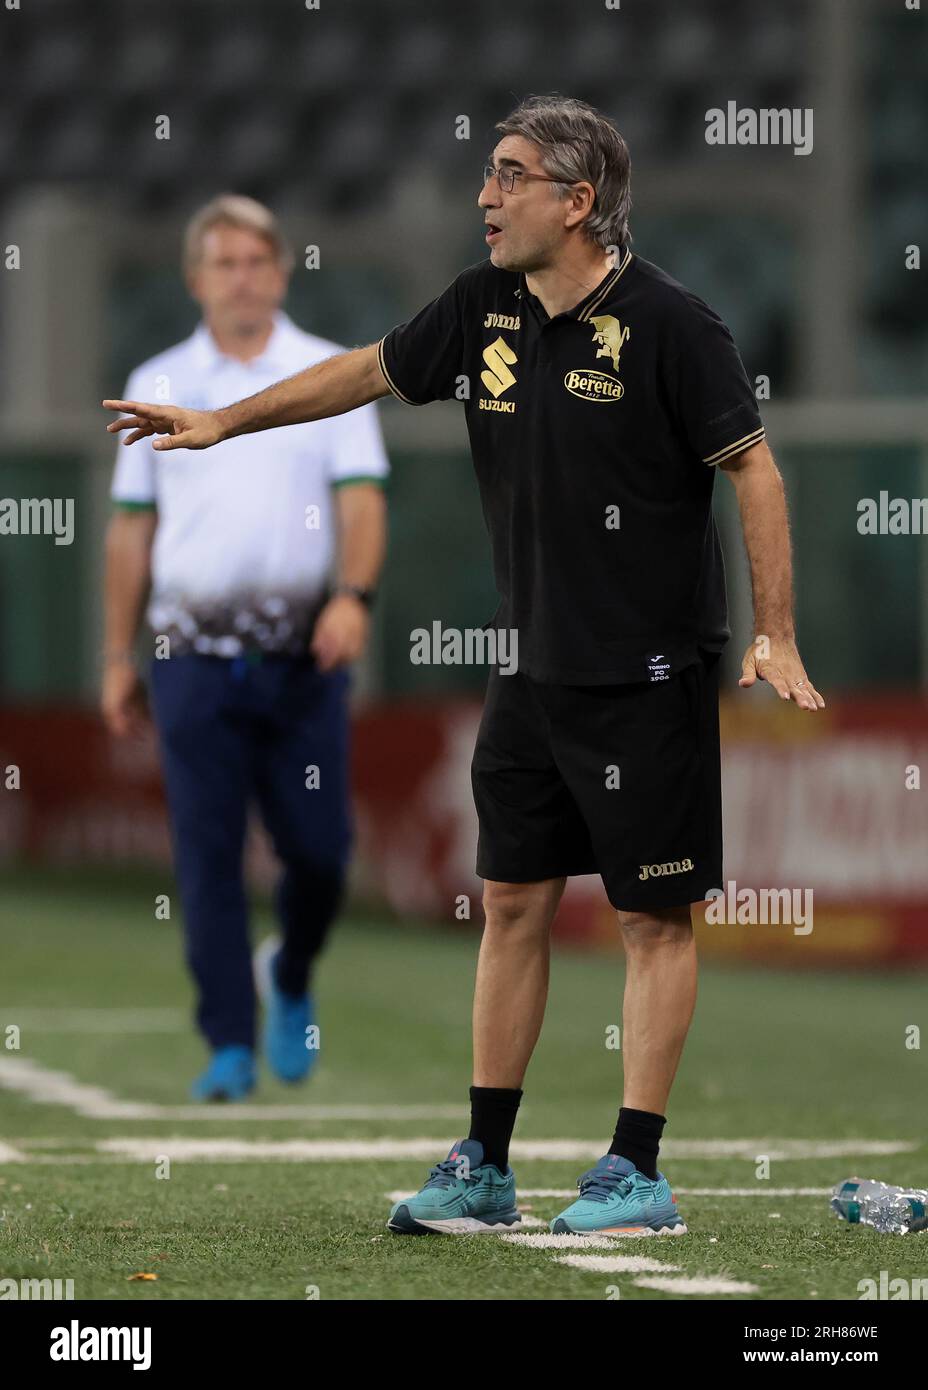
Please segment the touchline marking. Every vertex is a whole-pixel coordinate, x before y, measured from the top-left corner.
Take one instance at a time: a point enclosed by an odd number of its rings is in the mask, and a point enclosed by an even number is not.
[[[676,1195],[715,1197],[817,1197],[830,1195],[833,1189],[829,1187],[795,1187],[765,1188],[764,1183],[759,1181],[755,1188],[686,1188],[673,1183],[673,1190]]]
[[[576,1268],[605,1273],[639,1272],[650,1271],[676,1271],[681,1267],[643,1257],[613,1255],[605,1256],[568,1254],[554,1257],[553,1262],[570,1266]]]
[[[18,1150],[6,1143],[0,1140],[0,1163],[11,1163],[23,1161],[24,1155]]]
[[[324,1120],[394,1120],[459,1118],[465,1113],[461,1105],[295,1105],[291,1104],[249,1105],[167,1105],[120,1100],[105,1088],[80,1082],[69,1073],[51,1070],[29,1058],[0,1057],[0,1086],[17,1093],[36,1103],[62,1105],[81,1117],[90,1119],[211,1121]]]
[[[607,1249],[614,1250],[618,1248],[618,1242],[606,1236],[598,1235],[552,1234],[534,1234],[505,1233],[498,1237],[503,1242],[535,1249],[558,1249],[562,1250],[583,1249]],[[661,1264],[659,1268],[665,1269],[674,1267]],[[657,1268],[651,1263],[648,1268]],[[522,1225],[526,1224],[523,1216]]]
[[[0,1085],[36,1103],[60,1105],[86,1119],[201,1121],[340,1120],[394,1120],[464,1118],[460,1105],[168,1105],[121,1100],[106,1088],[81,1082],[67,1072],[54,1071],[29,1058],[0,1056]],[[914,1152],[922,1146],[912,1141],[764,1139],[668,1140],[662,1147],[662,1161],[732,1157],[755,1161],[760,1154],[779,1161],[852,1156],[877,1156]],[[292,1141],[306,1150],[277,1153],[279,1145],[265,1144],[261,1153],[247,1140],[171,1140],[174,1144],[188,1146],[187,1157],[227,1158],[274,1157],[324,1161],[355,1161],[369,1158],[430,1158],[439,1149],[448,1149],[455,1139],[412,1138],[340,1141],[320,1140]],[[510,1150],[515,1160],[558,1160],[584,1162],[601,1157],[603,1139],[514,1140]],[[792,1189],[693,1189],[689,1195],[791,1195]],[[574,1196],[574,1189],[535,1189],[536,1195]],[[163,1148],[166,1139],[111,1141]],[[201,1144],[219,1146],[201,1155],[195,1149]],[[796,1195],[821,1195],[820,1190],[798,1190]]]
[[[850,1155],[886,1155],[912,1151],[922,1147],[918,1141],[877,1141],[851,1138],[835,1140],[793,1139],[768,1137],[759,1139],[669,1140],[661,1144],[661,1160],[734,1157],[755,1161],[759,1155],[778,1160],[800,1160],[838,1157]]]
[[[436,1152],[446,1151],[454,1141],[443,1138],[384,1138],[341,1140],[329,1139],[301,1139],[274,1141],[228,1138],[203,1139],[178,1136],[109,1138],[97,1141],[97,1151],[147,1159],[156,1153],[169,1153],[177,1159],[233,1160],[266,1159],[327,1162],[375,1160],[434,1159]],[[570,1141],[525,1141],[524,1146],[532,1148],[531,1156],[520,1153],[522,1146],[517,1140],[510,1146],[513,1158],[563,1158],[565,1149],[571,1150],[567,1157],[580,1160],[598,1152],[602,1140],[591,1141],[585,1145]],[[867,1151],[848,1142],[848,1153],[857,1154]],[[774,1195],[772,1191],[743,1190],[751,1195]],[[552,1191],[556,1195],[577,1195],[574,1190]],[[717,1195],[725,1190],[705,1189],[705,1195]],[[918,1146],[900,1145],[897,1151]],[[526,1189],[519,1196],[529,1196],[532,1190]],[[674,1184],[674,1192],[685,1191]],[[404,1191],[399,1197],[412,1195]],[[547,1152],[547,1145],[556,1152]]]
[[[685,1277],[671,1278],[653,1277],[637,1278],[633,1281],[636,1286],[683,1295],[698,1294],[742,1294],[759,1292],[758,1286],[749,1282],[713,1277]]]

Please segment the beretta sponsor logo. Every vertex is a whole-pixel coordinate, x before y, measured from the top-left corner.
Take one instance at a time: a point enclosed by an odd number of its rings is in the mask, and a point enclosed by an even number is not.
[[[564,384],[567,390],[582,399],[596,401],[612,401],[620,399],[624,393],[623,385],[618,379],[606,373],[594,370],[571,370],[565,375]]]

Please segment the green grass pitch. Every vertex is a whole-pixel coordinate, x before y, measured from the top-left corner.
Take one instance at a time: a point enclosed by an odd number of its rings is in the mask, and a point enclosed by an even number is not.
[[[96,1116],[0,1083],[0,1214],[0,1278],[73,1278],[76,1299],[304,1299],[316,1289],[320,1299],[606,1299],[669,1299],[682,1294],[639,1285],[649,1274],[582,1269],[557,1262],[555,1251],[484,1238],[400,1238],[384,1230],[390,1191],[412,1191],[467,1127],[470,1002],[480,927],[453,930],[353,917],[342,921],[318,970],[322,1058],[308,1086],[285,1088],[262,1071],[255,1106],[457,1107],[457,1115],[236,1119],[234,1106],[218,1108],[216,1118]],[[768,1180],[757,1178],[754,1155],[661,1157],[691,1234],[686,1237],[616,1242],[615,1254],[676,1267],[668,1276],[749,1282],[753,1299],[854,1300],[862,1278],[928,1278],[928,1236],[886,1237],[836,1221],[823,1195],[771,1195],[771,1188],[826,1188],[852,1173],[928,1187],[925,1053],[905,1048],[905,1028],[925,1024],[925,972],[875,976],[715,967],[702,969],[696,1016],[670,1103],[666,1141],[756,1140],[771,1148],[780,1140],[904,1142],[910,1152],[773,1159]],[[178,923],[155,920],[154,900],[166,886],[148,876],[7,874],[0,898],[0,1073],[27,1064],[42,1077],[58,1072],[119,1102],[184,1109],[188,1084],[203,1064],[204,1050],[189,1021],[191,993],[183,968]],[[623,959],[556,954],[546,1024],[528,1075],[517,1139],[609,1141],[620,1097],[621,1055],[604,1046],[608,1026],[620,1022]],[[100,1150],[105,1140],[152,1139],[166,1156],[180,1140],[436,1140],[430,1159],[363,1156],[352,1161],[172,1159],[169,1178],[157,1178],[154,1162]],[[546,1157],[514,1161],[520,1190],[572,1188],[589,1161]],[[569,1199],[519,1195],[527,1216],[546,1223]],[[116,1010],[129,1011],[139,1026],[121,1031]],[[257,910],[256,937],[271,925],[267,909]],[[726,1188],[751,1189],[748,1196],[719,1195]]]

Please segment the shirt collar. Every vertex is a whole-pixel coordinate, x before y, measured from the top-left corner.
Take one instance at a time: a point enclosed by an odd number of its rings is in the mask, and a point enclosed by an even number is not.
[[[222,352],[205,321],[201,321],[194,332],[192,342],[195,364],[198,369],[206,371],[215,370],[228,363],[240,366],[269,368],[284,374],[290,369],[287,349],[294,326],[288,315],[281,310],[274,312],[271,334],[263,351],[257,356],[244,363]]]
[[[630,249],[626,246],[622,245],[615,259],[615,264],[598,285],[579,303],[571,309],[563,312],[563,317],[584,321],[588,320],[595,311],[611,294],[633,259]],[[521,302],[525,303],[534,297],[528,289],[524,273],[520,271],[517,295]]]

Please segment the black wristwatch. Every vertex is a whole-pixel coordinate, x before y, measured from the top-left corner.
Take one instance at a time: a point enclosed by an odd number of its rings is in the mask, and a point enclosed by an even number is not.
[[[360,601],[366,608],[371,609],[376,596],[376,589],[364,588],[345,583],[335,585],[332,591],[332,596],[346,594],[354,597]]]

